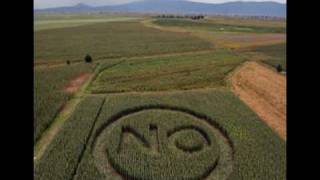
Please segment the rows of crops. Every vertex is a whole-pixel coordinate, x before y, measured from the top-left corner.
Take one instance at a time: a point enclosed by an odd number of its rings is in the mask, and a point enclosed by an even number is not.
[[[125,92],[134,91],[148,91],[171,90],[176,90],[191,89],[207,87],[220,87],[226,85],[225,78],[227,74],[244,61],[244,59],[239,56],[235,55],[230,51],[225,49],[218,49],[208,53],[201,54],[183,55],[164,57],[159,57],[140,59],[128,60],[113,68],[102,72],[93,83],[91,89],[93,93]]]
[[[248,26],[267,27],[285,27],[286,25],[286,21],[285,19],[281,19],[275,20],[276,19],[271,20],[271,19],[259,19],[251,18],[253,19],[248,18],[234,17],[214,16],[216,17],[207,17],[206,20],[210,23],[220,24],[235,25]]]
[[[75,113],[68,119],[59,133],[44,154],[40,160],[39,163],[35,164],[35,179],[42,180],[42,179],[51,180],[60,180],[71,179],[73,175],[77,169],[79,158],[84,151],[86,146],[86,141],[89,136],[90,132],[93,127],[104,99],[102,98],[85,98],[77,108]]]
[[[286,43],[282,43],[280,44],[265,46],[258,47],[253,51],[260,52],[261,52],[267,55],[268,57],[264,62],[274,67],[276,67],[280,64],[285,71],[286,69],[286,48]]]
[[[210,43],[185,33],[164,32],[159,30],[145,27],[140,22],[112,22],[108,23],[100,23],[75,27],[43,30],[35,32],[35,61],[71,61],[82,60],[84,56],[88,53],[92,55],[94,59],[104,59],[109,58],[147,55],[177,52],[193,51],[212,48],[211,47]]]
[[[81,120],[73,118],[69,121],[41,160],[40,164],[36,173],[40,179],[98,179],[120,179],[124,177],[136,179],[165,179],[178,177],[182,179],[256,179],[286,179],[285,158],[286,160],[285,142],[280,138],[267,126],[254,113],[229,91],[223,90],[202,90],[180,93],[167,93],[143,95],[108,95],[93,129],[92,134],[88,139],[84,153],[79,153],[79,149],[83,149],[83,142],[88,136],[89,129],[93,127],[92,123],[98,108],[105,97],[101,96],[91,97],[79,107],[74,116],[78,117],[83,116]],[[186,137],[190,137],[195,141],[187,142]],[[81,123],[86,119],[85,126]]]
[[[166,19],[159,19],[154,21],[155,24],[163,26],[189,28],[204,30],[209,31],[233,32],[241,32],[262,33],[282,33],[286,32],[286,28],[284,27],[268,27],[262,26],[246,25],[226,24],[219,24],[208,21],[200,21],[182,20],[174,19],[170,20]]]
[[[118,16],[120,17],[108,17],[92,18],[92,17],[88,19],[79,17],[68,18],[60,19],[61,18],[46,20],[36,20],[34,23],[34,31],[38,31],[42,30],[51,29],[63,28],[74,27],[91,24],[98,23],[112,22],[137,20],[140,18],[136,17],[124,17]],[[81,18],[79,19],[74,19],[76,18]]]
[[[94,64],[74,64],[55,67],[35,68],[34,107],[35,111],[34,134],[34,141],[38,140],[62,107],[73,95],[64,91],[66,84],[82,73],[95,72],[92,85],[85,93],[86,98],[80,103],[47,147],[41,157],[35,161],[34,175],[37,180],[54,180],[73,179],[77,180],[102,179],[199,179],[220,180],[257,179],[261,180],[286,179],[286,143],[253,112],[226,88],[226,78],[229,73],[246,60],[242,55],[236,54],[230,49],[217,48],[213,49],[211,43],[186,33],[163,31],[143,26],[140,22],[119,22],[101,23],[64,28],[43,30],[35,32],[35,58],[37,63],[46,62],[82,61],[85,54],[90,53],[99,65],[96,69]],[[280,24],[261,26],[245,22],[238,24],[233,20],[223,23],[219,20],[210,19],[201,22],[169,20],[155,20],[156,24],[166,26],[176,26],[198,30],[217,31],[222,34],[226,31],[237,32],[236,35],[249,41],[254,40],[250,35],[262,35],[267,32],[273,35],[285,32],[285,27]],[[285,44],[260,47],[251,50],[269,56],[271,65],[285,62]],[[99,15],[91,19],[77,15],[70,17],[64,16],[36,17],[41,20],[60,21],[81,18],[82,23],[101,19]],[[178,52],[201,51],[201,52],[183,55]],[[103,94],[117,92],[137,92],[122,94]],[[173,90],[190,90],[188,91],[171,91]],[[159,55],[150,57],[142,56]],[[139,92],[152,91],[148,93]]]
[[[92,72],[94,68],[94,65],[85,64],[81,64],[49,68],[35,69],[34,80],[34,141],[36,142],[47,127],[50,125],[54,118],[62,107],[64,103],[68,101],[72,95],[63,91],[64,86],[72,79],[82,73],[88,72]]]

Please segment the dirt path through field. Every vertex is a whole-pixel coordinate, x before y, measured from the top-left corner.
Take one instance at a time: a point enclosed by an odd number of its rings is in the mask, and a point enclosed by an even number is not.
[[[79,75],[73,79],[64,87],[64,91],[68,93],[75,93],[84,83],[92,74],[93,73],[83,73]]]
[[[239,96],[241,100],[245,102],[250,108],[256,112],[261,119],[278,133],[280,137],[286,140],[286,77],[276,72],[272,69],[264,65],[260,64],[256,62],[247,62],[236,70],[231,77],[232,90],[235,94]]]
[[[69,83],[70,87],[68,90],[75,92],[76,90],[76,92],[73,98],[65,104],[63,109],[59,113],[47,130],[41,135],[40,139],[36,142],[34,150],[34,162],[37,163],[38,161],[44,153],[47,148],[61,128],[65,122],[70,116],[73,113],[77,106],[86,95],[85,92],[86,89],[94,78],[94,75],[86,73],[77,77]],[[97,71],[98,67],[96,67]]]

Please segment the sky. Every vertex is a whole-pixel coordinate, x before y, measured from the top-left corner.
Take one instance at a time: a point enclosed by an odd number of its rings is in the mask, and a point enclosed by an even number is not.
[[[130,2],[138,1],[140,0],[34,0],[34,7],[35,9],[44,8],[56,7],[63,6],[71,6],[75,5],[79,3],[83,3],[94,6],[106,5],[110,5],[123,4]],[[197,2],[212,3],[221,3],[225,2],[238,1],[236,0],[188,0],[191,1]],[[286,3],[286,0],[248,0],[251,1],[273,1],[282,3]]]

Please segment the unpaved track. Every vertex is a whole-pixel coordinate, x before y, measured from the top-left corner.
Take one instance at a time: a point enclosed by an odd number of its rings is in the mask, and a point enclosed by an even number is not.
[[[92,76],[92,73],[81,73],[81,74],[77,76],[77,77],[72,80],[65,86],[64,91],[68,93],[72,93],[70,94],[77,92],[80,87],[84,84],[84,82]]]
[[[254,111],[257,113],[260,118],[280,135],[280,137],[286,140],[286,77],[278,73],[272,69],[265,65],[255,62],[246,62],[233,73],[231,77],[231,83],[233,92]]]
[[[86,79],[86,82],[82,82],[81,86],[80,88],[80,84],[78,84],[77,91],[72,99],[66,103],[61,111],[54,120],[53,122],[46,131],[42,134],[40,138],[36,143],[34,149],[34,162],[37,163],[39,159],[41,159],[42,156],[47,148],[61,128],[68,119],[72,113],[73,113],[77,106],[82,100],[86,95],[85,93],[86,89],[94,78],[94,75],[90,74],[90,77]],[[96,72],[98,68],[99,67],[96,67]]]

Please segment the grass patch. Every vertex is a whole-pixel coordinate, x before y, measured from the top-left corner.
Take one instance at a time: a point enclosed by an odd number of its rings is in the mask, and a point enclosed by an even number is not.
[[[261,26],[245,25],[239,25],[228,23],[219,22],[219,24],[214,22],[206,21],[199,21],[183,20],[171,19],[173,20],[163,19],[159,19],[154,21],[155,24],[162,26],[190,28],[195,29],[210,31],[227,32],[238,32],[259,33],[285,33],[286,31],[285,27],[265,27]]]
[[[134,91],[150,91],[173,90],[191,89],[207,87],[220,87],[225,86],[226,82],[224,80],[227,74],[244,61],[244,59],[232,53],[231,51],[223,49],[217,49],[215,51],[203,54],[183,55],[167,57],[158,57],[132,60],[128,60],[110,69],[101,72],[93,83],[91,89],[93,93],[127,92]]]
[[[68,60],[72,61],[83,60],[84,56],[89,53],[93,58],[93,60],[110,58],[125,57],[159,54],[168,53],[193,51],[206,49],[210,49],[212,47],[209,42],[197,38],[185,33],[164,32],[159,30],[145,27],[140,22],[112,22],[108,23],[100,23],[68,28],[54,29],[44,30],[35,32],[35,60],[48,62],[49,61],[64,61]]]

